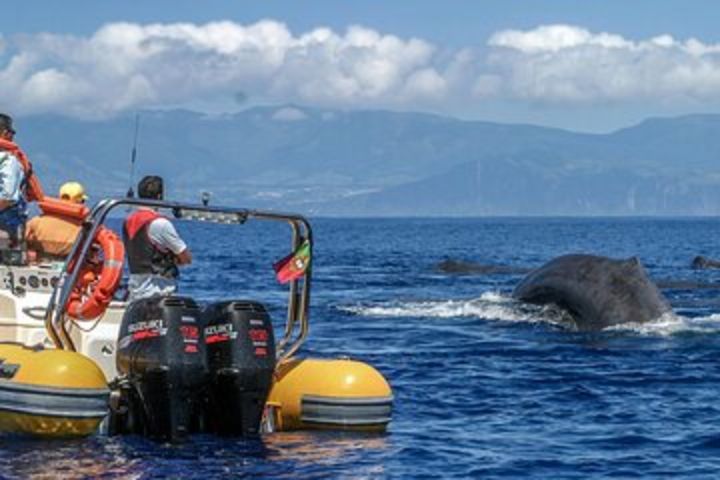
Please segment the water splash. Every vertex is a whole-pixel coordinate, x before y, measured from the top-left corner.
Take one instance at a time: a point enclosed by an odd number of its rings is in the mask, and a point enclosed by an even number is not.
[[[672,313],[668,313],[652,321],[644,323],[629,323],[607,327],[604,331],[629,332],[645,336],[670,336],[679,334],[696,333],[706,334],[720,332],[720,314],[713,314],[708,316],[696,317],[686,317]]]
[[[494,321],[523,322],[533,323],[542,322],[556,323],[561,320],[553,309],[519,303],[510,297],[498,292],[485,292],[480,297],[472,299],[445,300],[405,301],[393,301],[370,305],[366,304],[338,307],[343,311],[360,316],[391,318],[399,317],[448,318],[468,317]]]
[[[552,305],[540,306],[525,304],[499,292],[485,292],[480,297],[471,299],[408,301],[393,301],[374,304],[364,304],[339,307],[343,311],[360,316],[390,318],[399,318],[412,317],[445,319],[450,318],[475,318],[483,320],[506,322],[545,323],[553,325],[560,325],[570,330],[576,330],[573,319],[564,311]],[[689,317],[670,312],[648,323],[628,323],[607,327],[602,331],[611,332],[625,332],[648,336],[668,336],[686,333],[707,333],[720,332],[720,313],[707,316]]]

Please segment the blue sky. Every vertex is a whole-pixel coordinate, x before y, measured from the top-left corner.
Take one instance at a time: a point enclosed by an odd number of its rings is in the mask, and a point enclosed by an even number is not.
[[[713,1],[526,0],[425,2],[404,0],[352,2],[332,1],[126,1],[71,1],[59,8],[57,2],[27,0],[4,10],[0,23],[0,108],[21,115],[56,113],[91,118],[110,116],[140,108],[167,108],[179,106],[211,111],[229,111],[257,104],[293,103],[321,108],[382,109],[434,112],[463,118],[556,126],[573,130],[606,131],[635,123],[649,116],[720,112],[720,3]]]

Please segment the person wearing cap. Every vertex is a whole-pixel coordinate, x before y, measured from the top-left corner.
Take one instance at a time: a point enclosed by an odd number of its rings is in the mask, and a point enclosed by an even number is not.
[[[123,240],[127,255],[130,274],[128,286],[129,295],[128,302],[150,297],[172,295],[177,289],[178,266],[191,263],[192,259],[191,253],[186,244],[178,234],[171,221],[151,208],[141,207],[127,217],[123,226]],[[157,176],[145,176],[138,184],[138,197],[142,199],[163,200],[163,179]]]
[[[44,214],[33,218],[26,224],[26,240],[28,249],[36,251],[40,257],[48,259],[64,259],[70,252],[82,225],[82,220],[73,218],[49,214]],[[82,185],[77,182],[67,182],[61,186],[59,193],[60,200],[77,204],[84,204],[88,198]]]
[[[12,118],[8,115],[0,113],[0,229],[8,234],[11,246],[17,243],[21,235],[21,229],[27,218],[26,204],[23,193],[23,188],[25,180],[25,172],[13,144],[15,133]]]

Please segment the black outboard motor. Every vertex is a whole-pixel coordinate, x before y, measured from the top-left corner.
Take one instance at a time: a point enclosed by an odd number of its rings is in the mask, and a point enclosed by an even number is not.
[[[265,403],[271,387],[276,358],[273,330],[269,314],[261,303],[249,301],[226,301],[208,305],[203,313],[205,341],[207,345],[208,365],[210,372],[210,385],[209,408],[207,415],[209,426],[214,432],[223,435],[254,435],[258,433]]]
[[[176,440],[189,433],[203,430],[203,412],[206,385],[208,380],[205,345],[203,340],[200,309],[192,299],[185,297],[154,297],[136,301],[130,304],[122,322],[118,341],[117,368],[119,373],[126,376],[125,388],[121,388],[120,402],[124,407],[118,410],[125,413],[125,419],[114,421],[116,433],[137,433],[160,439]]]

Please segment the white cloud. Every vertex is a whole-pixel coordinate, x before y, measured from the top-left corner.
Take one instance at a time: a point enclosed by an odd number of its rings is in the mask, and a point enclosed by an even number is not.
[[[528,30],[503,30],[491,35],[484,49],[466,48],[452,52],[420,39],[398,37],[355,25],[340,33],[323,27],[295,35],[281,22],[267,20],[248,25],[225,21],[200,25],[187,23],[141,25],[130,23],[109,23],[88,37],[53,34],[0,37],[0,105],[14,113],[57,112],[87,117],[110,115],[126,109],[200,103],[226,97],[231,105],[239,90],[252,101],[291,102],[330,107],[438,107],[504,99],[562,104],[648,100],[666,102],[720,102],[720,44],[708,44],[694,38],[680,40],[662,33],[644,40],[631,40],[615,33],[595,32],[573,25],[546,25]]]
[[[628,47],[632,44],[619,36],[605,33],[595,35],[584,29],[566,25],[552,25],[548,26],[542,26],[530,31],[507,30],[495,33],[489,40],[488,44],[492,46],[512,48],[527,53],[536,53],[548,51],[555,52],[565,49],[586,46],[597,46],[608,49]]]
[[[407,80],[404,92],[405,97],[410,98],[425,97],[430,98],[435,97],[440,98],[447,93],[447,81],[434,69],[430,68],[426,68],[413,73]]]
[[[5,63],[0,63],[0,77],[3,81],[0,102],[19,112],[61,111],[82,116],[98,116],[107,115],[127,108],[196,102],[226,94],[230,100],[237,91],[247,92],[250,98],[281,102],[293,101],[334,106],[394,103],[401,92],[403,101],[412,101],[426,94],[441,81],[433,78],[428,66],[432,60],[433,48],[428,42],[416,39],[403,39],[360,27],[351,27],[343,35],[322,27],[295,37],[283,23],[268,20],[246,26],[230,22],[216,22],[203,25],[185,24],[160,24],[142,25],[122,23],[107,24],[90,37],[45,34],[23,36],[15,40],[12,54]]]
[[[547,102],[587,102],[652,100],[664,102],[680,102],[690,100],[720,101],[720,44],[704,44],[696,39],[681,42],[668,35],[660,35],[648,40],[634,41],[610,33],[593,33],[578,27],[563,25],[541,26],[527,32],[511,30],[496,33],[488,40],[491,51],[487,59],[489,73],[502,80],[493,91],[493,95]]]

